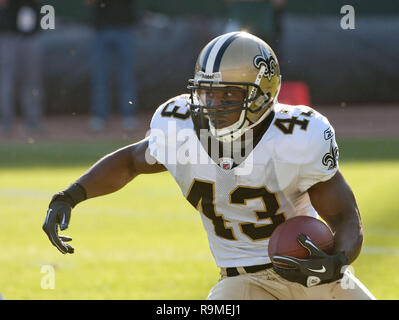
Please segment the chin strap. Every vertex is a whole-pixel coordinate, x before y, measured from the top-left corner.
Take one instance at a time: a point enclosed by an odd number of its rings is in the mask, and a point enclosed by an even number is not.
[[[243,124],[240,128],[228,133],[226,133],[223,135],[218,134],[218,130],[213,127],[209,121],[209,123],[211,132],[215,137],[218,140],[225,143],[229,143],[232,142],[242,136],[248,130],[253,128],[264,120],[273,110],[274,103],[271,103],[267,110],[264,113],[256,122],[252,123],[247,119],[245,119]],[[227,128],[223,128],[223,130],[225,130],[229,128],[228,126]]]
[[[249,122],[248,119],[246,119],[243,125],[243,129],[239,129],[234,132],[227,134],[223,136],[219,136],[215,135],[216,139],[222,142],[226,143],[230,143],[234,141],[243,135],[247,130],[245,127],[248,126]]]
[[[246,110],[242,110],[240,116],[239,120],[236,121],[236,122],[229,126],[221,129],[217,129],[213,126],[211,122],[209,120],[209,125],[211,133],[219,140],[222,138],[230,136],[240,132],[242,128],[245,128],[249,123],[248,119],[246,117]],[[239,137],[237,136],[236,135],[235,139]],[[227,142],[229,141],[225,141],[223,142]]]

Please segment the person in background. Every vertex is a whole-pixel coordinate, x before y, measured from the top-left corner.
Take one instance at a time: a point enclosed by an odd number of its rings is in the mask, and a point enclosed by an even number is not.
[[[138,103],[137,85],[135,77],[135,44],[134,33],[132,28],[135,21],[134,0],[85,0],[88,5],[92,6],[93,20],[93,25],[95,29],[95,33],[93,41],[93,52],[91,61],[92,75],[91,95],[92,99],[91,114],[89,125],[93,131],[100,131],[104,129],[112,108],[112,99],[110,81],[111,70],[114,69],[117,73],[117,83],[119,88],[118,97],[119,110],[122,117],[122,125],[125,130],[130,130],[134,129],[135,122],[134,118]],[[114,53],[114,63],[111,69],[112,53]]]
[[[42,108],[43,91],[42,82],[42,68],[41,61],[42,55],[41,44],[39,36],[40,24],[40,13],[39,0],[0,0],[1,17],[0,22],[0,110],[1,126],[3,133],[8,133],[12,132],[14,126],[16,115],[16,108],[15,93],[17,89],[17,85],[18,76],[20,76],[20,88],[19,92],[21,109],[27,128],[33,131],[39,130],[43,111]]]

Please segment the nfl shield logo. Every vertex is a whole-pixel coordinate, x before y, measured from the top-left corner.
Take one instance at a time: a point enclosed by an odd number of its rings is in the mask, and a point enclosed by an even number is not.
[[[233,160],[230,158],[220,158],[219,160],[219,164],[221,167],[222,168],[226,170],[230,170],[232,168],[233,164]]]
[[[307,280],[307,287],[311,287],[316,285],[320,283],[321,281],[319,277],[313,276],[309,276]]]

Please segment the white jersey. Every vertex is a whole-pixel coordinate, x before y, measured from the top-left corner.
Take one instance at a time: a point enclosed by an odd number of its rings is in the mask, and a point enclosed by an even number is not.
[[[150,154],[167,168],[175,179],[185,197],[201,214],[202,221],[207,233],[211,251],[219,267],[249,266],[269,263],[268,250],[268,240],[276,227],[287,219],[300,215],[317,217],[317,213],[311,205],[307,190],[316,183],[330,179],[338,169],[338,150],[333,129],[326,118],[316,111],[306,106],[291,106],[277,103],[274,107],[274,117],[269,127],[247,158],[237,166],[233,167],[223,158],[219,164],[212,160],[196,134],[188,107],[188,95],[182,95],[168,101],[157,109],[151,121],[151,133],[149,143]]]

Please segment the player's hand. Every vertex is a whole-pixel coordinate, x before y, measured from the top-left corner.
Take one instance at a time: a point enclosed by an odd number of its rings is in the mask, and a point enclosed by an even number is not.
[[[74,248],[70,245],[64,242],[72,241],[72,238],[68,236],[58,234],[58,225],[62,231],[68,228],[70,220],[72,207],[69,203],[61,199],[57,199],[56,200],[54,196],[53,199],[50,203],[44,223],[42,228],[47,235],[52,244],[63,254],[70,253],[70,254],[74,253]]]
[[[348,260],[344,253],[340,252],[334,255],[328,255],[316,245],[312,242],[310,238],[304,234],[300,234],[297,239],[299,243],[309,251],[310,255],[308,259],[300,259],[288,256],[276,256],[272,257],[273,262],[287,265],[287,267],[283,267],[280,265],[273,264],[273,268],[277,274],[289,281],[297,282],[307,287],[313,286],[338,280],[342,278],[343,274],[343,266],[348,265]]]

